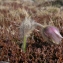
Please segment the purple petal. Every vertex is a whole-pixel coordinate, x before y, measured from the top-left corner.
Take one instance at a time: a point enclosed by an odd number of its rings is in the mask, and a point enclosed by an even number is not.
[[[48,26],[46,27],[45,27],[43,31],[46,38],[47,37],[49,39],[51,39],[54,43],[59,44],[63,37],[61,35],[58,29],[59,28],[57,28],[53,26]]]

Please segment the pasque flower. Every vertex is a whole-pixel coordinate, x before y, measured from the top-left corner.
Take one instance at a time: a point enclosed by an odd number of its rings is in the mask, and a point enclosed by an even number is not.
[[[39,26],[41,28],[41,32],[39,29],[38,32],[39,30],[42,34],[45,40],[49,41],[50,42],[51,41],[56,44],[59,44],[61,41],[63,37],[61,35],[59,30],[57,30],[59,29],[53,26],[45,26],[41,24],[36,22],[29,17],[30,18],[25,17],[25,20],[21,23],[20,28],[20,33],[21,37],[23,40],[22,48],[25,53],[26,51],[26,43],[28,36],[29,38],[30,33],[32,33],[32,31],[36,29],[37,31],[36,27]]]
[[[53,26],[47,26],[43,28],[42,31],[43,37],[46,39],[44,40],[51,41],[56,44],[59,44],[61,41],[63,37],[62,37],[58,28]]]

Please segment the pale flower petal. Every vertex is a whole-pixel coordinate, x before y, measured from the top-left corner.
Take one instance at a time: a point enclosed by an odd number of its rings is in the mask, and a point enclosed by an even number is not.
[[[59,29],[53,26],[48,26],[43,29],[43,34],[45,38],[46,36],[46,39],[50,40],[54,43],[58,44],[61,43],[62,38],[63,38],[60,33]]]

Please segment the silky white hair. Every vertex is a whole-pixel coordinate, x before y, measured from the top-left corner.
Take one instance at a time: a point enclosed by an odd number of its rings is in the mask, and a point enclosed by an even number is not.
[[[32,32],[32,31],[36,29],[38,31],[40,31],[35,28],[38,26],[40,26],[42,29],[43,25],[41,25],[41,24],[36,22],[29,17],[30,18],[25,17],[24,21],[21,23],[20,28],[20,36],[22,40],[24,37],[24,36],[29,37]]]

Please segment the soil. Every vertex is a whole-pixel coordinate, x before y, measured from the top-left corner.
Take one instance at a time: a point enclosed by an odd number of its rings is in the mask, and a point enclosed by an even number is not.
[[[0,23],[0,27],[1,25],[0,34],[0,61],[4,61],[4,62],[5,63],[5,61],[10,63],[63,63],[63,41],[62,39],[62,43],[58,44],[60,45],[54,44],[50,44],[46,41],[45,41],[40,33],[41,32],[38,32],[34,30],[30,36],[27,40],[26,52],[23,52],[21,48],[22,42],[21,44],[20,40],[21,42],[19,34],[19,28],[20,22],[19,20],[18,22],[19,18],[14,17],[13,18],[11,14],[9,14],[9,10],[6,9],[2,10],[0,8],[0,13],[1,13],[3,14],[5,18],[4,18],[4,22],[3,24],[1,20]],[[45,14],[47,15],[37,16],[38,15],[34,16],[33,15],[36,14],[36,10],[28,8],[29,7],[24,6],[25,9],[28,10],[30,15],[31,15],[32,19],[33,19],[39,23],[44,24],[44,21],[47,20],[46,23],[49,24],[50,18],[52,16]],[[61,28],[63,25],[63,19],[57,16],[55,18],[57,21],[61,21],[59,22],[61,25],[61,27],[57,24],[54,25],[57,26],[60,30],[61,35],[63,36],[63,29]],[[9,6],[13,8],[11,9],[17,10],[15,9],[22,8],[22,4],[16,5],[16,3],[12,3],[12,5],[8,4],[4,3],[6,4],[2,4],[5,6],[9,5]],[[25,16],[22,14],[19,15],[21,20],[22,22]],[[7,28],[11,26],[9,25],[12,25],[9,33],[8,34]],[[5,20],[6,17],[10,18],[9,17],[12,19],[9,21],[10,20],[6,21],[6,18]],[[14,30],[15,32],[15,34],[14,35],[10,32]],[[39,27],[36,28],[40,29]],[[8,17],[7,15],[8,12]],[[54,14],[53,17],[54,19]],[[4,23],[4,28],[3,26]],[[32,11],[32,14],[31,13]]]

